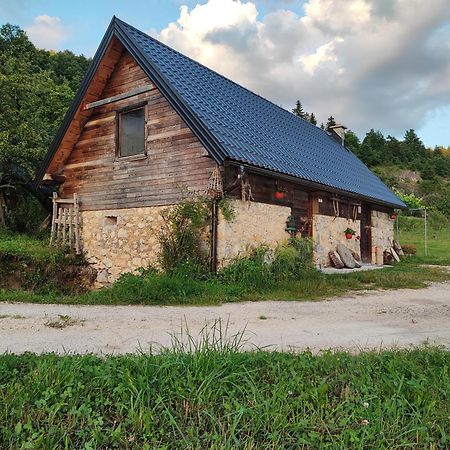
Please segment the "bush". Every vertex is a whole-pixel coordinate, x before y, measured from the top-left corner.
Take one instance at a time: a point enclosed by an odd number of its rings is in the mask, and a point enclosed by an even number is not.
[[[312,270],[312,244],[310,239],[304,238],[296,238],[288,240],[288,243],[281,244],[274,250],[264,245],[255,248],[249,251],[249,255],[245,257],[240,257],[236,259],[228,266],[221,271],[219,275],[220,279],[224,282],[242,283],[246,286],[250,286],[257,291],[281,281],[294,281],[300,277],[304,271]]]
[[[417,246],[412,244],[406,244],[402,246],[403,251],[405,255],[416,255],[417,253]]]
[[[171,208],[164,210],[161,214],[163,221],[163,225],[160,231],[159,238],[161,249],[159,256],[159,262],[161,267],[165,272],[169,273],[180,269],[180,266],[193,265],[203,267],[203,272],[207,272],[208,255],[204,245],[202,245],[202,235],[210,217],[210,204],[205,201],[189,200],[191,201],[185,201]]]

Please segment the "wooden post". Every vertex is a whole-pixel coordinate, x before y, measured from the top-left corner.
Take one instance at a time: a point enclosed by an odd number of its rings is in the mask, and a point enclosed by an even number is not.
[[[79,205],[77,193],[74,193],[73,196],[74,206],[75,236],[75,248],[76,254],[80,254],[81,250],[80,239],[80,228],[79,230],[80,225],[79,214]]]
[[[57,215],[58,209],[56,200],[57,198],[57,193],[53,191],[53,200],[52,198],[53,204],[52,223],[51,228],[50,245],[54,244],[56,236],[56,225]]]
[[[73,206],[71,206],[68,208],[69,220],[69,247],[72,248],[73,244]]]

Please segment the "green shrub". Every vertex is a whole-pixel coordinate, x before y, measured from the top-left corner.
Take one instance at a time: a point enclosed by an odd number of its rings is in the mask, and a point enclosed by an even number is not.
[[[208,255],[202,240],[202,236],[210,218],[210,203],[202,200],[187,200],[163,211],[161,214],[163,220],[163,224],[159,234],[159,241],[160,245],[159,262],[162,269],[168,273],[177,269],[182,265],[191,264],[204,267],[204,272],[207,272]]]

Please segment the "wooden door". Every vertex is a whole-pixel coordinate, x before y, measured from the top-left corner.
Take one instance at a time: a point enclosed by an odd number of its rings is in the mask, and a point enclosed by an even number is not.
[[[371,229],[371,209],[369,205],[363,204],[361,209],[360,232],[360,249],[362,261],[366,263],[370,263],[371,261],[372,246]]]

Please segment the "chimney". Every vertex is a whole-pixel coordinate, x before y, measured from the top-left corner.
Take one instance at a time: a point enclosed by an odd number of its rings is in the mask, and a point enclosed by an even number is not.
[[[330,127],[329,129],[333,138],[336,140],[343,146],[345,145],[345,130],[348,128],[343,125],[339,123],[335,125]]]

